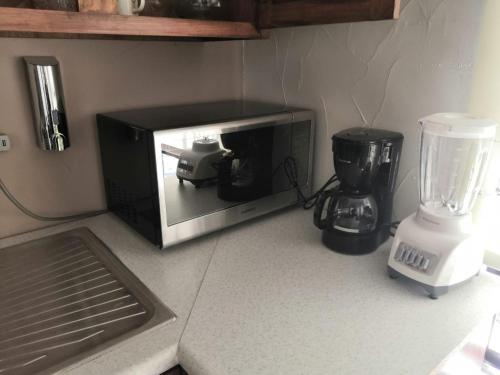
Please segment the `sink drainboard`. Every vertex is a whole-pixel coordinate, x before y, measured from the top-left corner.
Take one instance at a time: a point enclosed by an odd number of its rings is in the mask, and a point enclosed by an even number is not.
[[[161,323],[174,320],[176,316],[154,296],[87,228],[80,228],[0,250],[0,375],[47,373],[52,373],[118,342]]]

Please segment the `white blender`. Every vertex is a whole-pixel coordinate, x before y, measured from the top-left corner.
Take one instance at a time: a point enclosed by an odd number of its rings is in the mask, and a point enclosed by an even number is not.
[[[483,260],[484,249],[478,236],[474,235],[471,214],[471,210],[483,180],[492,144],[495,137],[496,125],[494,121],[465,114],[441,113],[422,118],[419,123],[422,127],[420,158],[420,204],[416,213],[403,220],[398,227],[393,243],[388,264],[389,275],[393,278],[403,277],[413,280],[423,287],[433,299],[447,292],[449,287],[462,283],[480,272]]]

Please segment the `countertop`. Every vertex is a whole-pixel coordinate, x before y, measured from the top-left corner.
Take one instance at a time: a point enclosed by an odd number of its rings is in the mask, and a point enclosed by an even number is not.
[[[104,242],[117,257],[166,305],[176,314],[177,318],[174,322],[163,324],[108,348],[96,355],[85,359],[58,372],[56,374],[88,375],[137,375],[158,374],[176,365],[178,344],[197,294],[211,256],[215,248],[218,234],[208,236],[163,252],[156,248],[131,229],[113,214],[106,214],[84,220],[56,226],[0,240],[0,248],[80,227],[87,227]]]
[[[111,214],[37,231],[0,241],[0,248],[71,228],[87,226],[179,317],[175,322],[154,328],[60,372],[75,374],[157,374],[180,362],[190,375],[283,374],[427,374],[468,335],[479,322],[500,310],[500,278],[484,271],[470,282],[435,301],[406,282],[388,279],[386,268],[390,245],[390,240],[372,254],[361,256],[347,256],[330,251],[321,244],[319,231],[312,224],[311,212],[294,209],[267,216],[163,251],[156,249]]]

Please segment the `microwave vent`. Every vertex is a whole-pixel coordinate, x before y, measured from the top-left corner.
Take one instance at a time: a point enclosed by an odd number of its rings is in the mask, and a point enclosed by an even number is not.
[[[105,185],[106,183],[106,189],[109,195],[108,199],[110,203],[109,208],[113,211],[117,212],[121,217],[135,224],[138,224],[138,215],[136,207],[137,203],[139,199],[137,194],[129,191],[120,185],[106,178]]]

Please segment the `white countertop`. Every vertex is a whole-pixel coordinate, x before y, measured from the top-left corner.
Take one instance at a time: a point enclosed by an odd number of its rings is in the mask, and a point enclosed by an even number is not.
[[[320,243],[320,232],[312,224],[311,212],[287,210],[163,251],[157,250],[111,214],[50,228],[0,241],[0,247],[81,226],[87,226],[179,317],[175,322],[154,328],[67,369],[60,373],[83,374],[157,374],[180,362],[190,375],[283,374],[427,374],[483,319],[500,310],[500,278],[485,272],[470,282],[435,301],[406,283],[389,279],[386,272],[389,243],[384,245],[374,253],[363,256],[346,256],[330,251]]]
[[[389,242],[372,254],[361,256],[347,256],[330,251],[320,243],[320,231],[312,225],[311,213],[297,210],[271,217],[225,233],[220,239],[179,347],[179,360],[190,375],[279,374],[427,374],[466,336],[481,319],[500,309],[500,278],[485,272],[467,284],[434,301],[405,283],[391,279],[386,275]]]
[[[177,318],[174,322],[161,325],[124,341],[61,371],[57,374],[86,375],[137,375],[158,374],[176,365],[178,343],[185,326],[186,322],[216,243],[218,235],[214,234],[167,251],[161,251],[149,243],[112,214],[107,214],[80,221],[53,227],[6,239],[0,241],[1,248],[74,228],[85,226],[92,230],[131,271],[166,305],[176,314]]]

